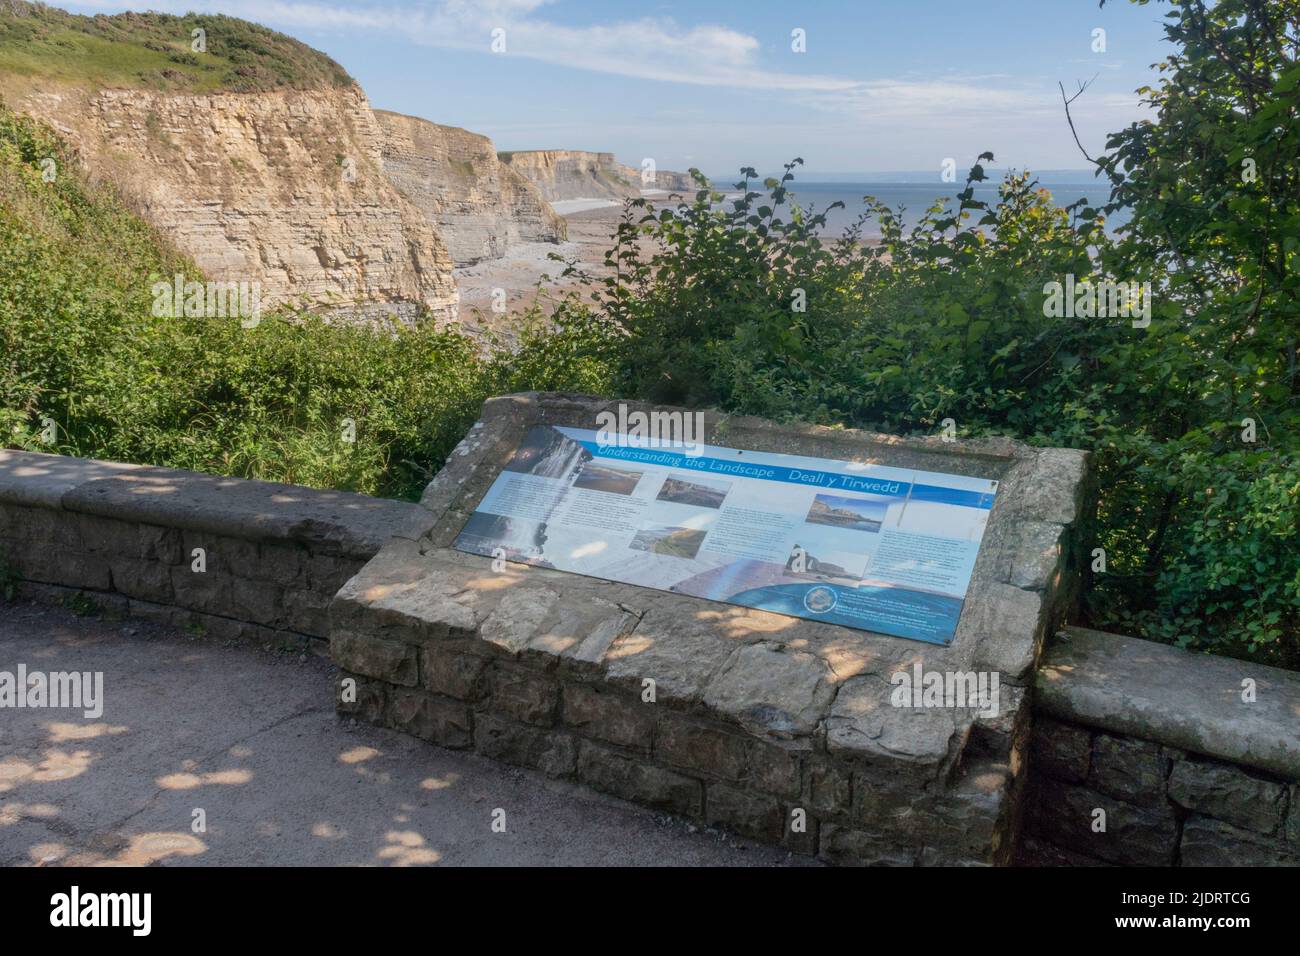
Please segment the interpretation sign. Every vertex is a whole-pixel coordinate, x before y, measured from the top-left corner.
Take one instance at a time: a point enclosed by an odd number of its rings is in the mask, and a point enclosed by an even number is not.
[[[953,636],[998,484],[995,480],[707,445],[675,445],[578,428],[534,426],[455,540],[457,550],[939,644],[948,644]]]

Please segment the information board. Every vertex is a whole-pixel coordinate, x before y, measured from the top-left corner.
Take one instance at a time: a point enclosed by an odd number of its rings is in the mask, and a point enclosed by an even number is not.
[[[645,441],[583,429],[537,425],[531,429],[455,540],[457,550],[943,645],[953,637],[998,484],[995,480],[707,445],[679,446]]]

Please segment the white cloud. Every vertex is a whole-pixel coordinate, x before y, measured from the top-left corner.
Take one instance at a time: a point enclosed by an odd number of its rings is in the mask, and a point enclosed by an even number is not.
[[[342,5],[319,0],[198,0],[199,9],[242,17],[299,34],[312,31],[373,32],[430,47],[489,53],[493,29],[505,29],[506,55],[571,68],[650,81],[781,93],[812,127],[818,114],[840,125],[844,136],[907,130],[985,135],[991,129],[1020,131],[1032,139],[1036,129],[1054,128],[1064,120],[1056,82],[997,73],[965,76],[905,77],[871,80],[769,70],[760,62],[760,42],[752,35],[720,25],[683,26],[671,19],[650,17],[574,26],[546,18],[550,0],[436,0],[426,5],[406,5],[378,0]],[[1076,123],[1089,140],[1128,123],[1140,112],[1135,95],[1106,95],[1094,90],[1074,104]],[[151,9],[182,13],[195,8],[195,0],[69,0],[72,6],[96,9]]]

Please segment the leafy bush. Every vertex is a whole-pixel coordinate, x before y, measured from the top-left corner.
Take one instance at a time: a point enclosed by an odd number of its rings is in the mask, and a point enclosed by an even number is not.
[[[860,222],[835,241],[820,238],[824,212],[798,205],[792,162],[782,178],[762,183],[746,168],[730,202],[698,174],[695,200],[665,210],[639,199],[628,204],[607,261],[615,273],[547,315],[529,313],[518,349],[486,348],[428,326],[388,336],[287,312],[246,331],[234,320],[151,320],[147,293],[152,277],[198,273],[104,191],[68,175],[42,181],[41,158],[66,155],[51,134],[0,109],[0,428],[11,443],[39,448],[42,416],[58,424],[57,449],[65,452],[414,497],[491,393],[531,388],[588,391],[901,433],[931,433],[951,417],[962,435],[1007,434],[1035,444],[1092,449],[1100,496],[1088,548],[1104,547],[1107,566],[1084,580],[1088,622],[1190,647],[1300,667],[1300,277],[1299,69],[1295,42],[1300,0],[1176,0],[1167,30],[1176,48],[1148,96],[1157,118],[1115,134],[1095,164],[1111,188],[1107,203],[1057,209],[1026,172],[1009,174],[992,209],[975,200],[970,185],[985,178],[981,156],[954,208],[938,203],[906,231],[896,213],[866,196]],[[1044,309],[1044,286],[1066,278],[1150,282],[1155,293],[1150,326],[1136,329],[1129,318],[1067,319]],[[1104,231],[1104,217],[1123,205],[1134,217],[1116,236]],[[884,240],[876,247],[859,241],[867,218],[878,221]],[[230,59],[262,55],[253,39],[231,47]],[[355,445],[339,440],[347,418],[358,423]]]
[[[930,433],[951,417],[963,435],[1006,434],[1037,444],[1092,449],[1101,495],[1088,549],[1105,548],[1105,570],[1087,575],[1084,607],[1091,623],[1191,647],[1300,667],[1300,420],[1298,405],[1300,190],[1296,45],[1285,31],[1300,22],[1300,3],[1178,1],[1167,32],[1180,50],[1167,62],[1159,88],[1145,90],[1158,118],[1114,135],[1096,166],[1112,185],[1108,203],[1057,209],[1026,173],[1009,174],[992,209],[974,199],[970,186],[986,177],[978,162],[953,209],[938,203],[906,232],[895,213],[866,196],[862,220],[837,241],[816,235],[825,214],[798,206],[791,182],[799,159],[757,191],[746,168],[730,203],[697,172],[695,200],[662,210],[643,200],[629,202],[607,261],[616,271],[590,294],[595,313],[608,318],[620,393],[770,416],[907,433]],[[1046,283],[1077,279],[1152,283],[1151,325],[1136,329],[1131,318],[1055,318],[1044,308]],[[1133,221],[1112,237],[1103,229],[1106,214],[1132,206]],[[858,242],[866,217],[878,220],[884,240],[873,249]]]
[[[58,138],[41,125],[0,108],[0,428],[7,444],[34,450],[146,463],[394,496],[415,497],[466,430],[486,397],[504,390],[538,388],[607,389],[584,317],[533,317],[517,351],[481,347],[463,335],[427,324],[386,334],[341,324],[301,311],[265,316],[257,327],[245,330],[236,318],[153,318],[151,285],[179,273],[198,280],[200,273],[125,208],[109,188],[88,186]],[[55,160],[53,181],[42,178],[47,157]],[[345,441],[348,420],[355,424],[355,441]]]

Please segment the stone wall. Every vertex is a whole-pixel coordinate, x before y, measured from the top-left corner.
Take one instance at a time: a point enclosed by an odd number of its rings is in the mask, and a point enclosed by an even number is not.
[[[1300,865],[1300,674],[1186,651],[1120,636],[1070,627],[1049,647],[1037,675],[1026,834],[1021,863],[1054,865],[1245,866]]]
[[[341,672],[339,711],[449,747],[477,752],[836,863],[1094,865],[1298,865],[1300,856],[1300,678],[1297,674],[1077,628],[1065,628],[1039,652],[1070,603],[1070,513],[1082,506],[1081,459],[996,441],[941,446],[890,439],[874,452],[972,473],[994,469],[1004,482],[976,569],[971,600],[953,647],[943,648],[532,567],[504,566],[447,547],[530,421],[571,424],[605,406],[579,397],[525,395],[494,399],[417,505],[291,486],[47,455],[0,450],[0,589],[14,579],[23,597],[84,602],[229,639],[297,640],[328,635]],[[1000,713],[889,707],[889,675],[920,663],[928,669],[994,669],[1003,677]],[[843,458],[874,444],[871,436],[708,416],[709,441]],[[197,547],[207,556],[204,573],[192,570]]]
[[[0,560],[24,597],[61,601],[162,621],[222,638],[268,640],[289,637],[326,637],[328,605],[334,594],[392,534],[419,533],[427,526],[426,513],[416,505],[278,484],[216,477],[175,470],[0,450]],[[195,570],[196,549],[202,549],[204,570]]]
[[[1077,452],[1035,449],[1002,439],[951,443],[814,427],[786,427],[756,419],[703,414],[704,441],[733,447],[990,477],[1001,481],[957,634],[948,647],[897,638],[458,552],[450,544],[527,430],[536,423],[588,427],[618,404],[570,395],[526,394],[494,399],[423,496],[435,525],[417,540],[393,540],[338,593],[330,613],[331,651],[342,669],[339,711],[450,747],[465,748],[840,864],[987,864],[1009,862],[1016,837],[1029,725],[1028,684],[1042,639],[1058,622],[1070,599],[1071,526],[1083,499],[1084,456]],[[894,706],[892,675],[918,667],[926,671],[997,674],[1002,686],[996,715],[959,707]]]

